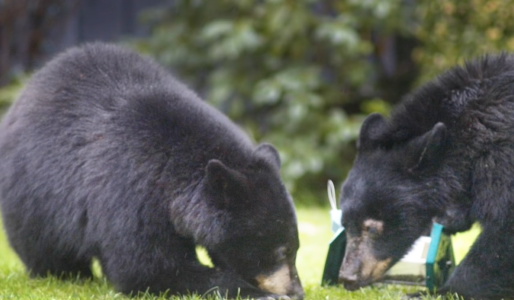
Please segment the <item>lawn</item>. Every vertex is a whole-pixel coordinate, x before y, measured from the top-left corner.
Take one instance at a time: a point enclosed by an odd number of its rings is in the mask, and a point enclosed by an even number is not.
[[[380,285],[365,288],[355,292],[348,292],[341,287],[321,287],[319,283],[322,275],[322,271],[329,242],[332,236],[330,229],[330,220],[328,216],[328,209],[318,208],[299,208],[298,212],[301,247],[298,254],[297,265],[306,293],[306,300],[359,299],[400,299],[404,293],[416,291],[415,287]],[[24,272],[22,264],[7,244],[3,229],[0,228],[0,299],[111,299],[130,299],[114,291],[101,275],[91,281],[62,281],[55,278],[37,279],[29,279]],[[470,242],[468,237],[462,236],[454,240],[454,247],[460,251],[456,255],[458,259],[462,257]],[[142,295],[137,299],[165,299],[161,297],[147,295]],[[198,297],[183,297],[190,300]]]

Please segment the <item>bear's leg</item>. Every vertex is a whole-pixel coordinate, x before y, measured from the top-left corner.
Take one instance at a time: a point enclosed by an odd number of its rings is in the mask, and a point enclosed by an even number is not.
[[[31,277],[43,277],[49,275],[60,277],[63,279],[68,279],[83,278],[85,279],[93,277],[90,260],[80,260],[68,257],[49,256],[51,255],[43,257],[32,257],[26,261],[26,265]]]
[[[44,277],[50,275],[66,278],[75,278],[79,277],[88,278],[92,278],[91,263],[91,258],[78,255],[78,253],[57,248],[59,243],[56,239],[48,238],[48,235],[41,224],[45,222],[38,223],[36,220],[33,224],[25,224],[18,221],[24,218],[16,218],[3,214],[10,244],[16,252],[26,267],[31,277]]]
[[[500,299],[505,298],[510,299],[514,297],[514,241],[511,237],[514,228],[507,228],[499,229],[491,226],[484,229],[464,259],[455,270],[445,285],[437,293],[444,294],[448,292],[457,293],[467,299],[485,300]]]
[[[43,246],[39,244],[23,243],[17,242],[12,244],[18,255],[25,265],[31,277],[44,277],[50,275],[65,278],[73,279],[78,277],[85,278],[92,278],[91,263],[91,259],[78,257],[76,253],[61,253],[56,249]]]
[[[99,258],[104,272],[111,283],[120,291],[126,294],[134,294],[148,291],[154,294],[167,292],[171,294],[184,294],[195,293],[201,295],[218,292],[222,295],[234,298],[239,294],[244,297],[260,298],[267,297],[279,297],[260,290],[241,279],[235,274],[215,268],[211,268],[201,265],[197,258],[194,244],[192,240],[176,237],[159,239],[159,243],[139,242],[146,239],[134,240],[134,243],[125,243],[119,247],[112,245],[108,248],[104,248]]]

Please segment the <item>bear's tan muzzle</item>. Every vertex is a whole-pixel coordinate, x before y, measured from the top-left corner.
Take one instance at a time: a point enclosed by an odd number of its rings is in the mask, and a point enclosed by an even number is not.
[[[301,300],[304,298],[304,291],[297,273],[296,267],[286,264],[284,264],[274,272],[266,276],[260,275],[255,278],[257,282],[258,287],[263,290],[274,294],[281,295],[287,295],[290,299]]]
[[[346,289],[352,291],[364,286],[368,285],[382,277],[389,267],[393,259],[389,258],[382,260],[378,260],[372,253],[371,243],[367,237],[352,237],[348,239],[345,256],[339,272],[339,282],[343,284]]]

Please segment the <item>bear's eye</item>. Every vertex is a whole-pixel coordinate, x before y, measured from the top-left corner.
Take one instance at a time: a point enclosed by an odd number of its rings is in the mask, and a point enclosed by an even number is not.
[[[367,229],[367,233],[372,236],[376,235],[377,233],[378,235],[378,229],[375,227],[370,227],[368,228]]]
[[[376,237],[382,233],[383,231],[383,222],[377,220],[369,219],[364,222],[363,230],[365,234],[372,238]]]
[[[278,248],[275,253],[275,257],[277,262],[281,262],[286,260],[287,256],[287,248],[284,246],[282,246]]]

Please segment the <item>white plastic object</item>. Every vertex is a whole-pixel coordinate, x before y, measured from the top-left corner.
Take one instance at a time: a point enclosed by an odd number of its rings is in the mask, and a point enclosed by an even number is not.
[[[331,180],[328,180],[327,187],[328,196],[331,207],[330,213],[331,221],[331,230],[335,233],[339,231],[342,227],[341,221],[342,217],[342,212],[341,210],[337,208],[337,201],[334,184]]]

